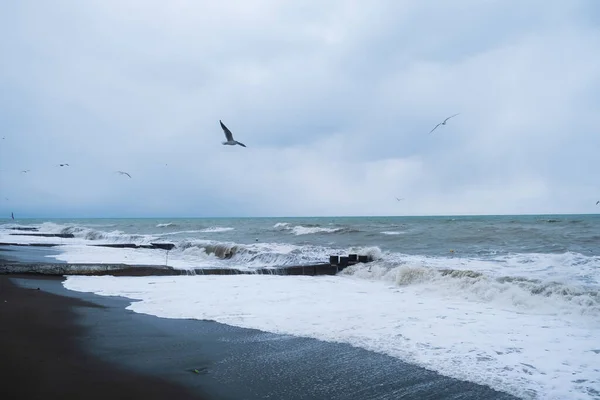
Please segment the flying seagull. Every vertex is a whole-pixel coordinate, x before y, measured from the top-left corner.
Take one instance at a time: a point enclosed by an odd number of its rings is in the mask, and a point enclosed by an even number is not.
[[[63,164],[62,164],[57,165],[61,167],[65,166],[69,166],[70,165],[65,163]]]
[[[27,173],[31,171],[29,170],[25,170],[21,171],[23,173]]]
[[[131,177],[132,176],[128,173],[123,171],[116,171],[116,173],[118,173],[122,175],[127,175],[130,179]]]
[[[447,118],[442,122],[437,124],[429,133],[431,133],[441,125],[446,125],[446,122],[450,119],[460,114],[458,113]]]
[[[219,120],[221,126],[225,134],[227,140],[226,142],[222,142],[223,145],[239,145],[243,147],[247,147],[244,144],[233,139],[233,136],[231,131]]]
[[[396,197],[397,202],[398,201],[400,201],[404,200],[404,198],[400,198]]]
[[[596,205],[600,204],[600,200],[596,202]]]

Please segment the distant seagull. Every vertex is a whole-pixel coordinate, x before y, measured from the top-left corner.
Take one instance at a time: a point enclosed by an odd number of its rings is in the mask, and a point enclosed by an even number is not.
[[[31,171],[29,170],[25,170],[21,171],[21,173],[27,173]]]
[[[404,200],[404,198],[400,198],[396,197],[397,202],[398,201],[400,201]]]
[[[441,125],[446,125],[446,123],[449,119],[454,117],[460,114],[461,113],[457,113],[447,118],[442,122],[437,124],[429,133],[431,133]]]
[[[62,164],[57,165],[61,167],[65,166],[69,166],[69,164],[65,163],[63,164]]]
[[[239,145],[243,147],[247,147],[242,143],[234,140],[233,137],[232,132],[219,120],[221,126],[224,132],[227,139],[227,141],[226,142],[222,142],[223,145]]]
[[[596,202],[596,205],[600,204],[600,200]]]
[[[123,171],[116,171],[116,173],[118,173],[122,175],[127,175],[130,179],[131,177],[132,176],[128,173]]]
[[[14,214],[15,213],[11,212],[11,217],[14,221],[15,217],[14,219]]]

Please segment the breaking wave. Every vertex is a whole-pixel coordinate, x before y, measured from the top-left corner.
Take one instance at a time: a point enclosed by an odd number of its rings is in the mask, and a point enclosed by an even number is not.
[[[381,250],[377,248],[334,249],[321,246],[301,246],[289,244],[267,243],[242,244],[230,242],[229,243],[212,241],[195,240],[179,243],[178,248],[184,255],[205,258],[209,257],[219,262],[226,261],[228,266],[259,267],[303,265],[322,263],[328,262],[330,254],[345,254],[352,252],[368,255],[374,258],[381,254]]]
[[[319,234],[342,233],[348,233],[359,232],[359,230],[354,228],[342,227],[323,227],[317,224],[297,225],[293,226],[289,223],[278,222],[273,227],[273,228],[280,231],[288,231],[298,236],[301,235]]]
[[[231,227],[210,227],[198,231],[198,232],[207,233],[217,233],[231,231],[235,229]]]
[[[526,310],[536,310],[549,313],[576,314],[600,316],[600,293],[597,287],[553,281],[545,281],[515,276],[505,276],[493,277],[484,272],[465,269],[445,269],[415,266],[401,266],[390,268],[378,263],[351,266],[341,273],[359,278],[381,280],[392,282],[398,287],[403,287],[420,285],[430,291],[436,291],[445,295],[458,296],[470,301],[483,302],[495,302]]]
[[[158,237],[151,235],[127,234],[121,231],[117,230],[109,232],[94,229],[75,225],[64,226],[52,223],[44,223],[39,227],[39,232],[64,235],[72,235],[72,237],[89,241],[99,241],[107,243],[129,243],[141,245],[149,243],[158,239]]]
[[[155,226],[158,228],[172,227],[177,226],[175,223],[168,222],[170,223],[160,223]]]

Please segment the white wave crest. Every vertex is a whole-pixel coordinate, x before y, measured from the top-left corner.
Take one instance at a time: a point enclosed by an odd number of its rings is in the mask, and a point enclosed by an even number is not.
[[[329,254],[326,248],[314,246],[297,246],[289,244],[269,243],[242,244],[231,242],[222,242],[198,240],[179,243],[178,249],[186,256],[195,255],[193,256],[213,259],[212,267],[237,268],[243,269],[252,268],[271,267],[291,265],[298,265],[325,262]]]
[[[13,242],[22,244],[39,243],[46,243],[75,244],[82,244],[87,242],[90,244],[128,244],[145,245],[157,240],[159,238],[153,235],[129,234],[119,230],[105,231],[75,224],[59,224],[51,222],[45,222],[37,226],[38,230],[32,233],[34,236],[15,236],[15,233],[6,231],[0,232],[0,236],[8,242]],[[49,237],[35,236],[44,234],[57,235],[65,235],[62,237]],[[19,235],[25,234],[28,232],[20,232]],[[34,225],[29,228],[35,228]]]
[[[331,233],[338,232],[342,231],[342,228],[334,228],[316,227],[318,226],[313,227],[309,227],[298,225],[300,226],[295,226],[291,229],[294,234],[297,235],[302,235],[322,233]]]
[[[346,227],[322,227],[317,224],[315,225],[298,225],[292,226],[286,222],[279,222],[274,225],[273,228],[282,231],[289,231],[295,235],[306,235],[324,233],[356,232],[357,230]]]
[[[235,229],[236,228],[230,227],[220,227],[216,226],[218,227],[211,227],[200,230],[199,232],[206,233],[217,233],[231,231]]]
[[[174,223],[168,222],[170,223],[160,223],[155,226],[158,228],[163,228],[167,227],[178,226]]]
[[[554,314],[572,314],[600,316],[600,293],[597,287],[592,287],[556,282],[543,282],[538,280],[515,277],[492,277],[484,273],[471,270],[444,269],[404,266],[390,268],[375,262],[368,265],[359,265],[351,266],[342,272],[342,274],[373,280],[381,280],[392,282],[400,287],[415,285],[420,285],[444,295],[479,302],[498,303],[502,305],[528,311],[536,311]]]

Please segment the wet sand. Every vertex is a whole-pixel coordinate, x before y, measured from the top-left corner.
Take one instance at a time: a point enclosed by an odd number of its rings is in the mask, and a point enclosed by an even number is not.
[[[54,295],[41,290],[21,288],[15,285],[8,276],[0,276],[0,379],[0,399],[74,399],[101,400],[123,398],[136,399],[209,399],[180,385],[126,369],[99,359],[82,350],[78,342],[85,334],[85,330],[74,321],[77,317],[74,308],[92,308],[99,310],[101,306],[73,298]],[[60,277],[53,282],[60,284]]]

